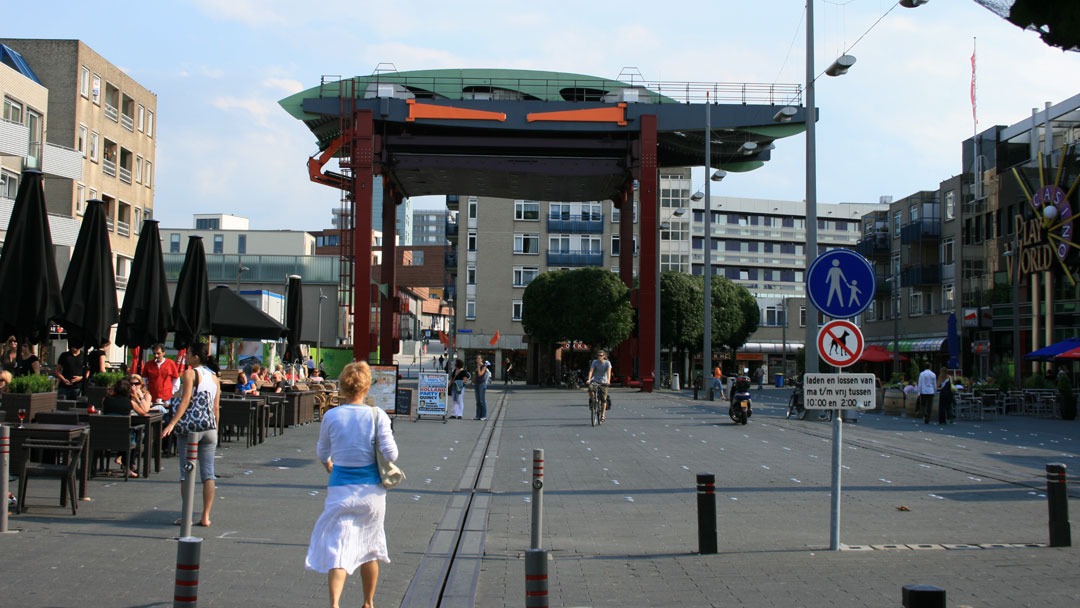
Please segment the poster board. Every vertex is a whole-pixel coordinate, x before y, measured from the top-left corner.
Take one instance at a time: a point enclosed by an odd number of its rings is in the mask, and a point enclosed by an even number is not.
[[[393,413],[397,416],[405,416],[412,420],[414,419],[413,414],[413,399],[414,389],[408,388],[397,388],[395,406]]]
[[[397,365],[371,365],[372,384],[364,403],[375,406],[389,412],[395,412],[397,387]]]
[[[416,412],[416,420],[425,415],[441,416],[445,424],[447,417],[447,394],[448,374],[444,372],[419,372],[418,377],[418,390]]]

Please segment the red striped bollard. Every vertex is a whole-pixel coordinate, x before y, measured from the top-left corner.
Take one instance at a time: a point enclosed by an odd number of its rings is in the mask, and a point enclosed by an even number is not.
[[[183,465],[185,475],[182,490],[182,506],[180,538],[186,538],[191,536],[191,531],[195,489],[195,472],[197,468],[198,452],[198,445],[201,433],[193,432],[186,435],[185,461]]]
[[[10,451],[10,428],[6,426],[0,425],[0,494],[2,494],[4,503],[2,511],[0,511],[0,533],[8,533],[8,505],[9,483]],[[70,498],[75,501],[75,496]]]
[[[1054,547],[1071,547],[1071,529],[1068,511],[1067,478],[1067,466],[1062,463],[1046,464],[1047,484],[1047,492],[1049,515],[1049,546]]]
[[[549,604],[548,593],[548,558],[547,551],[542,549],[527,549],[525,557],[526,585],[526,608],[548,608]]]
[[[541,549],[542,533],[543,480],[544,472],[544,449],[534,449],[533,453],[534,457],[533,464],[532,489],[532,505],[531,548],[536,549]]]
[[[197,604],[201,547],[201,539],[188,537],[179,539],[177,554],[176,574],[174,590],[174,608],[195,608]]]
[[[699,554],[717,554],[717,525],[715,491],[715,475],[711,473],[700,473],[696,475],[697,487],[697,506]]]

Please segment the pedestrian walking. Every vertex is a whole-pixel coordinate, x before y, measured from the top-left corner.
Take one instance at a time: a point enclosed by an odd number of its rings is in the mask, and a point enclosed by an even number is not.
[[[956,421],[954,412],[955,400],[954,387],[952,378],[949,376],[947,367],[943,366],[937,378],[939,390],[939,403],[938,422],[942,425]]]
[[[763,389],[764,367],[759,365],[755,372],[755,376],[757,383],[759,391]]]
[[[920,374],[918,383],[919,399],[919,406],[924,420],[924,424],[929,424],[932,411],[933,399],[936,391],[937,381],[937,377],[931,369],[932,365],[928,362]]]
[[[512,384],[513,382],[511,375],[513,365],[509,357],[506,357],[504,364],[504,386],[508,384]]]
[[[363,404],[371,385],[371,372],[367,362],[357,362],[347,365],[340,376],[338,389],[344,403],[331,409],[323,416],[317,448],[317,455],[330,475],[324,509],[314,526],[305,563],[306,569],[327,573],[330,605],[337,608],[347,575],[360,568],[364,595],[364,606],[372,606],[379,572],[379,561],[389,563],[384,524],[386,500],[386,489],[382,486],[375,452],[376,444],[386,460],[392,462],[398,458],[398,448],[394,439],[389,418],[381,408]]]

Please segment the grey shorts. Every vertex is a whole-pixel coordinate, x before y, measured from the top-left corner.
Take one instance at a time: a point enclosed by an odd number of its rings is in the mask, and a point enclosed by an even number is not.
[[[200,473],[200,477],[203,482],[215,479],[214,463],[217,441],[217,430],[213,429],[199,433],[198,450],[198,465]],[[177,435],[178,449],[178,454],[180,461],[180,476],[181,482],[186,478],[184,465],[186,461],[186,455],[189,435]]]

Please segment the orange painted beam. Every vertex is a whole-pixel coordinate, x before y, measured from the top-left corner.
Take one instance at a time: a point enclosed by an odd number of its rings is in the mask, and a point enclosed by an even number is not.
[[[574,110],[538,113],[531,113],[527,115],[527,122],[542,121],[579,122],[613,122],[624,127],[627,123],[625,117],[626,103],[620,103],[616,106],[581,110]]]
[[[472,120],[493,120],[505,122],[506,118],[506,113],[485,111],[430,104],[417,103],[415,99],[410,99],[406,101],[409,106],[409,116],[405,119],[410,122],[419,119]]]
[[[325,164],[330,161],[342,145],[342,140],[344,136],[340,136],[334,140],[328,146],[320,155],[310,157],[308,161],[309,179],[314,182],[341,189],[345,189],[349,186],[341,180],[323,173],[322,169]]]

